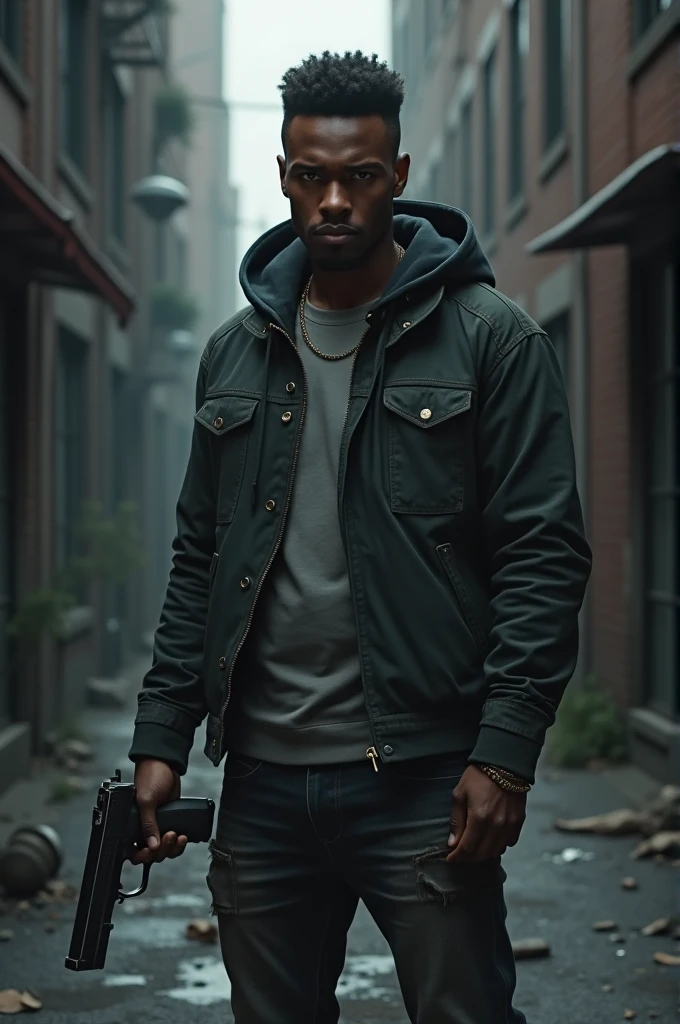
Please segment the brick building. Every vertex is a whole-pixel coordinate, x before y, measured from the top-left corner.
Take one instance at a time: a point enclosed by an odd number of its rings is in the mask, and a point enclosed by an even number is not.
[[[191,205],[163,223],[156,223],[129,200],[132,186],[156,172],[190,184],[187,147],[171,139],[159,156],[155,97],[173,80],[170,7],[159,0],[0,0],[0,791],[25,770],[30,753],[42,750],[51,734],[83,707],[89,677],[115,674],[155,624],[170,565],[174,512],[192,429],[195,376],[200,350],[199,335],[158,326],[151,299],[159,283],[181,296],[188,293],[192,235]],[[124,500],[136,503],[147,565],[127,585],[97,584],[82,587],[57,639],[48,635],[18,663],[5,626],[29,594],[51,586],[57,569],[72,555],[83,500],[99,499],[108,515]],[[212,19],[214,62],[221,77],[220,1]]]
[[[593,574],[582,616],[582,651],[576,678],[592,671],[627,709],[634,760],[662,779],[680,776],[680,375],[678,238],[679,232],[680,0],[430,0],[393,0],[393,56],[408,85],[403,118],[404,146],[415,159],[408,195],[460,207],[470,214],[496,273],[498,287],[518,301],[550,334],[561,361],[570,400],[580,486],[594,559]]]

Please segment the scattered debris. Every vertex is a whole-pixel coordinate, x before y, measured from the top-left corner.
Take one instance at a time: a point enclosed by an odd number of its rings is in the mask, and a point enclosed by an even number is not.
[[[666,966],[680,966],[680,956],[668,953],[664,951],[659,951],[655,953],[653,958],[656,963]]]
[[[50,903],[65,904],[76,901],[79,894],[78,890],[69,883],[60,879],[50,879],[46,885],[44,890],[40,895],[46,895]]]
[[[624,1019],[629,1020],[633,1020],[637,1016],[636,1012],[631,1009],[626,1009],[623,1015]]]
[[[673,854],[680,850],[680,831],[662,831],[656,833],[638,845],[631,855],[635,860],[652,854]]]
[[[544,856],[556,864],[561,864],[570,863],[576,861],[590,861],[594,859],[594,853],[584,851],[579,848],[566,848],[559,853],[555,854],[547,854]]]
[[[616,922],[608,920],[604,920],[602,921],[598,921],[593,923],[592,927],[594,931],[601,932],[611,931],[616,928]]]
[[[74,759],[77,761],[90,761],[93,757],[93,750],[90,744],[81,739],[71,738],[60,745],[59,752],[62,756]]]
[[[627,890],[635,890],[638,888],[638,884],[635,878],[631,876],[627,876],[622,879],[620,884],[622,889]]]
[[[680,830],[680,786],[666,785],[644,811],[636,811],[629,808],[619,809],[598,815],[574,819],[557,819],[553,825],[558,831],[592,833],[603,835],[614,835],[639,834],[650,836],[658,832]]]
[[[667,917],[656,919],[641,929],[641,934],[645,936],[653,936],[667,933],[670,928],[671,919]]]
[[[520,940],[512,943],[513,952],[516,959],[523,959],[544,957],[550,955],[550,948],[547,942],[541,938],[529,938],[531,939]]]
[[[614,943],[621,944],[626,942],[626,937],[622,934],[618,933],[614,933],[609,935],[610,941]]]
[[[651,1019],[655,1019],[659,1018],[660,1015],[658,1011],[654,1010],[649,1010],[648,1013],[648,1018]]]
[[[14,932],[10,929],[4,929],[0,931],[0,942],[11,941],[14,937]]]
[[[620,948],[616,950],[616,956],[619,957],[624,957],[626,954],[626,950],[621,948]]]
[[[187,938],[208,944],[216,943],[218,939],[218,930],[216,925],[213,921],[204,919],[194,919],[187,925]]]
[[[35,994],[28,990],[21,992],[15,989],[0,990],[0,1014],[14,1014],[19,1013],[25,1010],[38,1010],[42,1008],[42,1002]]]
[[[606,993],[611,993],[614,987],[611,983],[607,983],[602,985],[602,991]]]
[[[75,795],[79,794],[84,791],[84,784],[80,778],[74,775],[69,775],[55,780],[51,788],[47,803],[56,803],[65,802]]]

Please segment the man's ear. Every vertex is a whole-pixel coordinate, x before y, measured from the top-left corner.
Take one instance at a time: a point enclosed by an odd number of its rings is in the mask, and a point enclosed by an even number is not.
[[[409,154],[404,153],[399,156],[395,163],[394,172],[394,194],[395,198],[401,197],[407,185],[411,159]]]
[[[277,156],[277,161],[279,170],[281,189],[284,197],[288,198],[288,195],[285,182],[286,170],[286,161],[284,156]]]

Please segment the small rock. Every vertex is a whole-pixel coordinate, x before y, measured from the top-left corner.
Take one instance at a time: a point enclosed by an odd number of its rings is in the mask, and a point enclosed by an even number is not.
[[[31,1010],[38,1010],[42,1008],[42,1002],[37,995],[29,990],[27,990],[22,993],[21,997],[22,1007]]]
[[[617,933],[609,934],[609,938],[611,942],[620,944],[626,942],[626,938],[623,934]]]
[[[680,956],[674,955],[661,950],[655,953],[653,958],[656,963],[666,966],[680,966]]]
[[[609,920],[601,920],[593,923],[592,927],[594,931],[599,932],[603,932],[610,931],[616,928],[616,922]]]
[[[44,926],[44,931],[48,934],[52,934],[56,932],[56,925],[52,923],[49,923]]]
[[[680,831],[662,831],[656,833],[638,845],[638,846],[631,854],[632,858],[637,859],[654,854],[660,854],[673,855],[680,847]]]
[[[607,983],[602,985],[602,991],[606,993],[610,993],[612,992],[614,987],[611,983]]]
[[[667,917],[656,919],[641,929],[641,933],[645,936],[652,936],[666,933],[670,929],[671,919]]]
[[[631,876],[627,876],[621,880],[621,888],[625,890],[634,890],[638,888],[638,884],[635,878]]]
[[[659,1018],[660,1015],[658,1011],[654,1010],[649,1010],[648,1013],[648,1018],[651,1019],[655,1019]]]
[[[4,942],[11,941],[14,937],[14,932],[10,929],[4,929],[0,931],[0,942]]]
[[[195,919],[188,924],[187,929],[187,938],[208,944],[216,943],[218,939],[218,930],[216,924],[210,920],[200,919]]]
[[[513,952],[516,959],[538,958],[550,955],[550,948],[547,942],[541,938],[530,938],[512,943]]]
[[[30,904],[28,900],[21,900],[17,902],[16,908],[19,911],[25,912],[30,908]]]
[[[631,1009],[626,1009],[623,1015],[624,1019],[629,1020],[633,1020],[637,1016],[636,1012]]]

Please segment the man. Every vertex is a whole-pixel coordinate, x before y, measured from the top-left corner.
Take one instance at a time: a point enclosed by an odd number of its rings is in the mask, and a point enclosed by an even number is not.
[[[186,837],[158,834],[154,807],[178,795],[196,727],[208,715],[206,753],[215,766],[228,754],[209,877],[237,1024],[328,1024],[339,1020],[335,989],[344,961],[347,932],[361,898],[391,946],[409,1019],[418,1024],[518,1024],[526,1018],[511,1006],[516,974],[505,922],[501,855],[518,840],[539,752],[577,658],[577,618],[592,563],[577,494],[568,407],[557,359],[546,335],[524,312],[495,290],[492,272],[466,215],[438,204],[396,203],[407,185],[410,158],[399,153],[403,81],[373,56],[325,54],[289,71],[283,79],[283,157],[279,157],[281,188],[291,203],[291,221],[266,232],[244,258],[240,280],[251,305],[214,333],[200,361],[193,446],[179,505],[174,561],[151,668],[143,684],[131,753],[148,846],[133,856],[136,862],[181,854]]]

